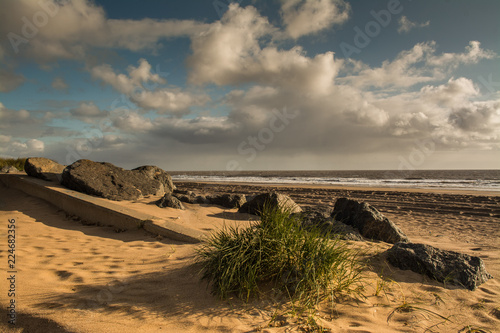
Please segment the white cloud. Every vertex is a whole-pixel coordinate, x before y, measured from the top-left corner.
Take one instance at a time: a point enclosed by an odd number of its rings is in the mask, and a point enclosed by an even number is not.
[[[402,33],[407,33],[413,29],[416,28],[428,27],[430,25],[430,21],[428,21],[421,23],[413,22],[409,20],[406,16],[401,16],[398,22],[399,26],[397,31],[401,34]]]
[[[162,39],[171,37],[188,36],[199,33],[205,29],[206,24],[190,20],[155,20],[151,19],[133,20],[116,20],[107,18],[103,9],[91,1],[85,0],[62,1],[50,0],[42,1],[19,0],[4,2],[0,16],[0,34],[3,38],[2,42],[4,52],[13,55],[32,59],[41,64],[61,59],[76,59],[83,60],[92,47],[103,47],[124,49],[138,51],[146,49],[155,51]],[[26,24],[21,17],[32,18],[37,14],[40,21],[36,25],[32,23],[27,28],[23,28]]]
[[[456,79],[452,78],[445,84],[437,86],[433,86],[429,85],[425,86],[421,89],[421,94],[423,99],[435,103],[435,104],[449,107],[453,107],[462,105],[468,101],[471,98],[479,95],[479,91],[471,80],[463,77]]]
[[[30,114],[27,110],[22,109],[18,110],[7,109],[0,101],[0,128],[9,127],[10,124],[19,123],[27,123],[32,121]]]
[[[26,142],[26,146],[29,151],[38,152],[43,152],[45,148],[45,146],[44,142],[36,139],[31,139]]]
[[[358,61],[349,61],[348,63],[351,67],[346,71],[350,74],[340,80],[360,87],[395,88],[402,88],[410,87],[416,84],[440,80],[444,79],[449,72],[461,64],[471,64],[476,63],[482,59],[491,59],[497,56],[493,51],[481,49],[479,41],[471,41],[467,47],[465,53],[444,53],[436,56],[436,42],[429,42],[416,44],[411,50],[406,50],[399,53],[393,61],[385,60],[380,67],[372,68]]]
[[[53,89],[64,91],[68,89],[68,85],[63,78],[59,77],[55,77],[51,85]]]
[[[151,65],[144,59],[140,59],[138,67],[131,66],[127,67],[128,75],[122,74],[116,74],[110,65],[102,65],[91,68],[92,77],[101,80],[110,85],[119,92],[127,95],[133,103],[142,108],[155,110],[161,113],[168,113],[180,115],[189,112],[189,107],[202,105],[209,101],[209,97],[204,94],[194,94],[175,87],[171,88],[161,88],[160,85],[166,84],[166,80],[158,74],[151,71]]]
[[[189,81],[196,84],[213,83],[220,85],[236,84],[250,82],[255,82],[259,84],[290,88],[308,93],[324,94],[328,92],[343,62],[334,59],[333,52],[328,52],[317,55],[313,58],[307,57],[300,45],[288,50],[280,50],[271,45],[261,48],[260,43],[261,38],[272,33],[275,29],[252,7],[242,8],[232,3],[220,22],[215,22],[205,33],[192,38],[193,55],[188,58],[188,64],[191,70],[189,74]]]
[[[40,156],[45,150],[45,146],[44,142],[37,139],[30,139],[25,141],[17,140],[11,140],[7,141],[8,145],[4,146],[0,146],[0,153],[8,157],[33,156]]]
[[[499,57],[496,53],[490,50],[486,50],[481,48],[480,42],[476,41],[470,41],[468,46],[466,48],[466,52],[462,53],[444,53],[438,56],[433,55],[428,57],[425,63],[429,66],[451,68],[455,68],[462,64],[474,64],[478,62],[483,59],[491,59]]]
[[[75,108],[70,110],[70,113],[75,116],[80,117],[86,118],[99,117],[106,116],[108,112],[102,111],[92,102],[82,102]]]
[[[282,0],[281,15],[285,26],[286,32],[291,38],[298,38],[302,36],[318,32],[328,28],[335,24],[343,24],[349,17],[350,5],[342,0]]]
[[[482,134],[488,134],[496,131],[498,136],[500,121],[500,102],[475,102],[453,110],[449,116],[450,123],[455,127],[467,132],[478,132]],[[499,135],[496,139],[500,139]]]
[[[0,143],[4,143],[2,144],[8,143],[11,139],[13,137],[9,136],[3,135],[0,134]]]

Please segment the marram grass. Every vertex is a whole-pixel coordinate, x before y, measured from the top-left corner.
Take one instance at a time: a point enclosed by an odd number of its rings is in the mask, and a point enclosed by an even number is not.
[[[19,171],[23,171],[24,170],[24,166],[26,159],[27,158],[16,158],[18,159],[10,158],[0,158],[0,169],[4,167],[5,166],[12,166],[16,167]]]
[[[202,278],[210,282],[213,294],[225,298],[234,293],[246,301],[260,292],[259,287],[268,282],[290,296],[292,302],[306,309],[311,309],[327,298],[332,300],[339,295],[346,293],[360,293],[361,266],[356,253],[346,247],[342,241],[323,234],[318,230],[306,230],[300,227],[300,220],[289,216],[289,212],[267,206],[263,208],[261,220],[246,228],[226,227],[212,234],[198,250],[197,258],[202,266]]]

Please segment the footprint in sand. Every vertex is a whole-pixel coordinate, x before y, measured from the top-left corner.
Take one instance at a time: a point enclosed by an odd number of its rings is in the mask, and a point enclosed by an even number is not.
[[[84,279],[83,278],[79,276],[76,276],[71,280],[75,283],[84,283]]]
[[[66,280],[73,275],[73,273],[66,271],[62,270],[60,271],[56,271],[55,273],[60,279],[61,280]]]

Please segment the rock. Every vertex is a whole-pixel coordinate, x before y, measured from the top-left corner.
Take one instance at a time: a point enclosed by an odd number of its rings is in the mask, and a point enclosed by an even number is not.
[[[334,209],[331,215],[334,219],[357,229],[361,235],[367,238],[391,243],[404,242],[409,242],[408,237],[393,223],[376,209],[367,203],[363,203],[345,198],[340,198],[336,201]]]
[[[233,208],[239,208],[243,206],[246,202],[246,198],[244,195],[238,194],[222,194],[214,196],[210,196],[207,198],[210,203],[232,209]]]
[[[134,200],[149,195],[163,195],[166,193],[170,193],[173,186],[170,176],[160,168],[148,166],[138,168],[134,170],[125,170],[110,163],[98,162],[82,159],[65,168],[62,174],[62,179],[61,184],[71,189],[81,192],[113,200]]]
[[[7,166],[4,166],[0,171],[0,173],[16,173],[20,171],[15,167],[11,165]]]
[[[32,157],[26,159],[24,167],[25,172],[30,176],[38,178],[49,181],[61,181],[61,174],[66,167],[52,160],[46,158],[38,157]]]
[[[387,259],[390,264],[404,270],[411,270],[417,273],[424,274],[438,281],[462,286],[470,290],[474,290],[478,286],[493,277],[486,271],[484,264],[481,258],[452,251],[442,250],[428,245],[415,243],[397,243],[392,248],[387,251]]]
[[[334,220],[331,216],[332,211],[331,209],[311,208],[304,211],[306,212],[293,214],[291,216],[295,216],[301,219],[303,227],[307,229],[314,228],[318,228],[325,233],[329,233],[337,236],[342,239],[347,240],[363,241],[364,240],[358,231],[351,226],[342,223]]]
[[[164,189],[164,193],[170,193],[176,189],[176,188],[172,181],[171,176],[162,169],[156,166],[152,166],[146,165],[148,166],[143,166],[133,169],[132,170],[143,174],[151,179],[159,181],[161,185],[163,185]]]
[[[166,208],[166,207],[184,210],[185,209],[183,205],[180,200],[175,197],[171,194],[167,192],[161,199],[156,202],[156,205],[161,208]]]
[[[197,197],[196,195],[196,199],[195,203],[200,204],[209,204],[210,202],[207,198],[206,196],[202,195],[198,195]]]
[[[183,194],[173,193],[175,194],[171,194],[180,201],[183,202],[187,203],[192,204],[196,203],[196,196],[191,196]]]
[[[292,214],[293,213],[299,213],[303,211],[289,196],[282,194],[274,192],[270,192],[257,195],[251,200],[242,205],[238,211],[238,212],[243,213],[247,213],[261,216],[260,215],[264,206],[266,203],[273,207],[277,207],[280,209],[285,210]]]

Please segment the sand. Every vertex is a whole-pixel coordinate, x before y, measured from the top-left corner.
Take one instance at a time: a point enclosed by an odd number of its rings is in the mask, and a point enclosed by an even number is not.
[[[8,273],[4,268],[0,278],[1,332],[281,332],[298,331],[299,327],[293,317],[285,314],[270,328],[268,324],[275,313],[274,303],[264,300],[256,300],[246,304],[236,299],[220,300],[210,294],[207,284],[199,280],[199,267],[194,261],[197,245],[185,244],[156,237],[140,230],[117,233],[111,228],[86,225],[43,201],[0,185],[0,260],[3,268],[7,267],[7,227],[9,219],[16,219],[16,326],[7,325]],[[495,277],[472,291],[444,285],[412,272],[395,269],[385,262],[383,252],[392,245],[381,242],[351,242],[350,246],[363,249],[370,260],[364,274],[364,298],[346,299],[332,307],[325,305],[317,315],[318,322],[333,332],[456,332],[468,326],[490,332],[500,332],[500,195],[496,193],[447,191],[443,192],[381,189],[305,188],[296,187],[275,187],[290,195],[302,205],[320,204],[331,207],[337,197],[346,196],[370,202],[400,227],[413,241],[479,256],[484,260],[487,270]],[[232,210],[206,205],[186,205],[186,211],[158,208],[151,203],[157,198],[152,197],[132,202],[124,202],[120,204],[208,232],[225,224],[248,225],[250,216]],[[221,192],[255,193],[268,189],[260,186],[185,183],[176,185],[181,188],[190,188],[202,192]],[[389,314],[404,302],[425,310],[396,313],[388,320]]]

